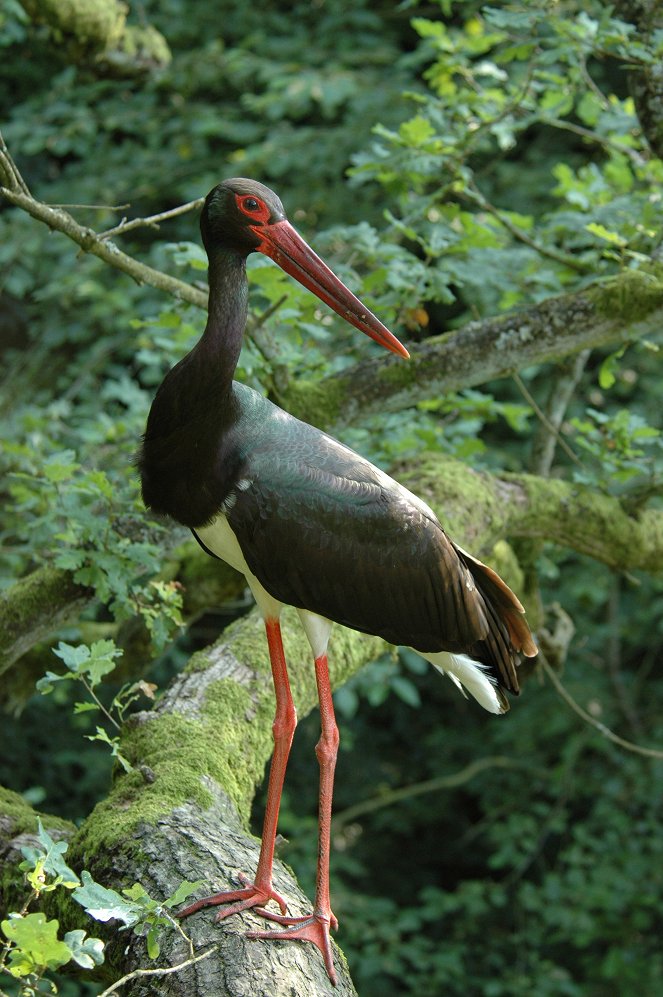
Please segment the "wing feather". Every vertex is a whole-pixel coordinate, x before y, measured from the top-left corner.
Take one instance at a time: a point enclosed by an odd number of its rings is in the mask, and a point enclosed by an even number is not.
[[[429,506],[397,482],[333,438],[271,406],[276,415],[265,420],[263,406],[260,426],[252,426],[252,451],[242,454],[242,480],[225,512],[251,570],[274,599],[310,611],[357,630],[378,635],[397,645],[409,645],[422,652],[445,651],[468,654],[487,665],[502,686],[517,693],[516,667],[522,656],[537,653],[519,601],[494,571],[452,543]]]

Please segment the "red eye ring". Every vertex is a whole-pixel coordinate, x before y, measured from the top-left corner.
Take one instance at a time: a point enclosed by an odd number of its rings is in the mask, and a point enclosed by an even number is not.
[[[265,202],[259,198],[252,195],[242,195],[236,194],[235,197],[238,208],[245,215],[254,221],[265,222],[269,220],[271,213],[270,209]]]

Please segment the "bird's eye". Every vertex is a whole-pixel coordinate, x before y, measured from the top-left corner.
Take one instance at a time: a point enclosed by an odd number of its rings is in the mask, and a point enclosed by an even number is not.
[[[252,223],[257,224],[264,224],[268,222],[270,218],[271,211],[266,202],[259,198],[251,195],[244,195],[236,194],[235,198],[237,206],[242,213],[250,218]]]

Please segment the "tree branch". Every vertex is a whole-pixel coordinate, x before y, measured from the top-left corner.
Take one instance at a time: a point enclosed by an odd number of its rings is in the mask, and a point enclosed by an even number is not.
[[[272,748],[273,695],[262,622],[255,611],[228,629],[214,647],[195,655],[152,712],[137,715],[122,733],[121,751],[136,766],[131,773],[119,772],[109,797],[95,808],[71,843],[73,867],[88,868],[94,877],[108,886],[124,887],[139,879],[154,896],[169,896],[182,879],[204,879],[211,889],[236,884],[238,872],[254,870],[258,845],[245,831],[254,791]],[[495,478],[436,455],[427,455],[399,476],[443,512],[445,525],[462,544],[489,560],[494,560],[496,542],[508,535],[553,538],[613,566],[659,569],[663,553],[663,515],[654,509],[631,517],[615,499],[563,481],[544,481],[528,474]],[[341,962],[341,991],[332,991],[317,951],[311,946],[251,943],[243,932],[259,923],[252,912],[217,926],[209,912],[200,912],[187,925],[199,951],[218,943],[219,954],[160,980],[163,994],[240,993],[246,981],[247,964],[251,966],[252,992],[268,992],[275,973],[286,982],[295,995],[353,993]],[[309,647],[293,610],[284,613],[283,630],[294,696],[300,717],[309,712],[317,700]],[[335,688],[383,650],[383,641],[336,626],[330,648],[331,681]],[[145,965],[144,941],[127,937],[109,953],[109,970],[121,976]],[[274,880],[297,914],[308,906],[286,869],[279,864]],[[174,933],[164,945],[160,966],[176,965],[187,958],[182,939]],[[131,994],[149,994],[140,988]]]
[[[424,399],[482,384],[534,364],[554,362],[582,351],[657,333],[663,321],[663,267],[653,264],[648,269],[624,271],[610,280],[570,294],[553,297],[523,311],[471,322],[459,330],[433,338],[412,347],[410,361],[390,356],[374,358],[313,383],[302,379],[291,382],[279,400],[283,406],[303,420],[335,426],[350,424],[370,414],[400,411]]]
[[[75,582],[70,572],[46,565],[16,582],[8,589],[0,593],[0,675],[32,647],[77,618],[81,611],[94,597],[93,590]]]
[[[654,154],[663,159],[663,67],[659,59],[630,72],[630,82],[639,120],[647,140]],[[636,26],[638,33],[643,40],[651,41],[654,32],[663,30],[663,8],[659,0],[620,0],[616,5],[616,13]]]
[[[54,208],[28,195],[21,190],[2,186],[0,190],[0,195],[52,229],[65,234],[85,252],[95,255],[106,263],[126,273],[139,284],[148,284],[177,298],[204,309],[207,307],[207,294],[191,285],[140,262],[120,250],[109,240],[98,235],[93,229],[81,225],[67,212],[61,208]]]
[[[106,240],[115,235],[124,234],[127,232],[139,227],[150,227],[158,230],[160,221],[168,220],[172,218],[196,209],[202,208],[205,199],[201,197],[194,200],[154,215],[143,218],[137,218],[130,220],[124,219],[116,226],[99,234],[100,239]]]
[[[654,263],[639,270],[626,270],[606,282],[597,283],[581,291],[554,297],[522,311],[467,323],[461,330],[435,337],[412,347],[410,362],[390,356],[375,358],[313,382],[300,378],[275,391],[279,403],[296,416],[328,429],[351,423],[371,414],[405,409],[424,399],[484,383],[534,364],[556,362],[584,350],[643,337],[659,330],[663,316],[663,266]],[[207,293],[138,261],[118,249],[106,236],[81,225],[63,209],[52,207],[31,197],[6,148],[0,143],[0,172],[5,178],[0,194],[35,218],[68,236],[82,248],[141,283],[145,283],[203,309],[207,309]],[[249,334],[254,334],[256,322],[250,322]]]
[[[164,67],[171,61],[171,53],[165,37],[151,25],[130,25],[126,23],[128,6],[121,0],[68,0],[67,4],[56,0],[21,0],[22,5],[35,24],[46,25],[59,47],[64,47],[68,60],[93,67],[98,74],[128,78],[144,76],[147,72]]]
[[[439,513],[442,523],[453,538],[478,555],[489,554],[496,542],[506,537],[547,540],[589,556],[614,569],[658,572],[663,561],[663,511],[653,508],[630,513],[617,498],[576,483],[524,474],[495,476],[474,471],[454,459],[438,454],[424,454],[397,469],[398,479],[422,496]],[[76,585],[68,573],[45,566],[14,585],[0,596],[0,632],[5,642],[0,644],[6,667],[22,653],[72,618],[94,596],[92,591]]]

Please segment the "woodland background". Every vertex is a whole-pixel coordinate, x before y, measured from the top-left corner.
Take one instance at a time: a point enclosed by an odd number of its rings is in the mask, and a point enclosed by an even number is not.
[[[125,973],[185,959],[168,945],[168,920],[134,890],[135,920],[118,906],[133,934],[90,918],[69,898],[84,867],[105,887],[120,890],[139,880],[159,902],[184,879],[208,878],[209,806],[227,793],[239,811],[238,840],[269,751],[269,689],[251,727],[232,679],[266,666],[266,650],[240,580],[200,554],[182,532],[144,516],[132,461],[153,393],[165,371],[190,348],[204,326],[205,266],[194,209],[131,226],[199,198],[224,176],[249,175],[275,187],[294,223],[413,352],[410,366],[382,356],[263,258],[250,262],[252,323],[238,376],[369,456],[432,502],[455,539],[498,567],[523,596],[543,651],[506,718],[490,718],[407,651],[394,652],[364,638],[340,634],[331,649],[341,738],[331,896],[353,982],[362,997],[401,995],[653,996],[663,989],[663,793],[663,617],[661,473],[661,321],[663,317],[663,23],[657,2],[403,3],[327,0],[312,3],[151,0],[125,8],[108,0],[56,3],[1,0],[0,311],[2,454],[0,731],[0,914],[23,912],[4,924],[0,993],[98,995]],[[298,728],[284,797],[281,856],[313,895],[317,719],[313,713]],[[249,982],[215,982],[215,993],[329,993],[312,947],[279,945],[276,958],[304,960],[270,988],[250,981],[271,946],[241,950]],[[200,860],[167,869],[163,885],[146,857],[173,813],[183,813],[200,834]],[[132,979],[120,993],[210,993],[199,972],[214,956],[168,977]],[[290,638],[301,716],[312,706],[310,665]],[[21,846],[37,847],[35,807],[47,830],[27,876],[18,869]],[[236,918],[207,936],[240,942],[243,924]],[[261,827],[258,792],[252,826]]]

